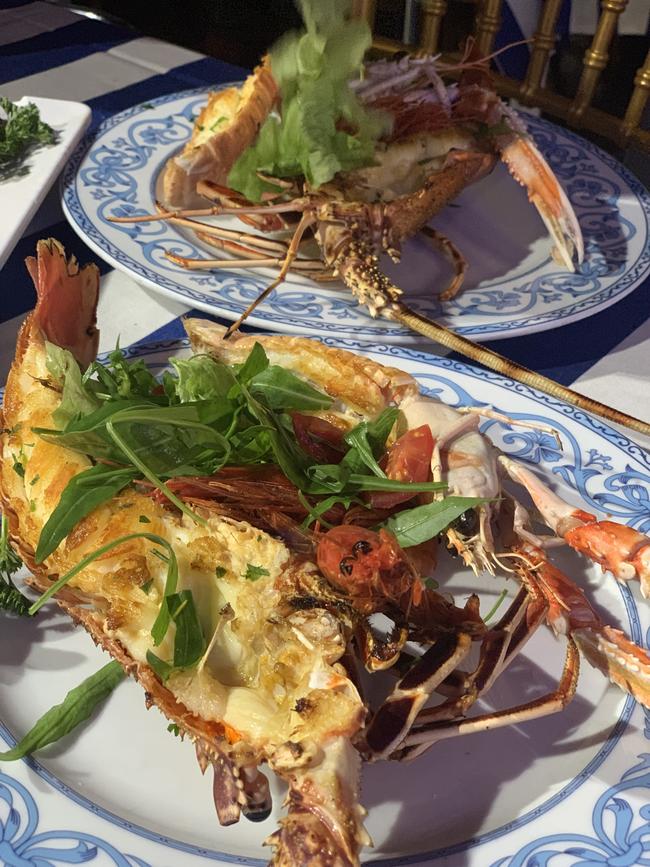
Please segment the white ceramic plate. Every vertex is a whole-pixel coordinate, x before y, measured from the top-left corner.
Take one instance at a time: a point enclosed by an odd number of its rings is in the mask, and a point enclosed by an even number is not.
[[[650,835],[650,749],[650,716],[584,663],[576,698],[563,713],[521,725],[442,742],[412,765],[376,764],[364,769],[363,800],[369,811],[367,825],[377,847],[364,853],[365,860],[384,865],[437,864],[452,867],[570,867],[647,864]],[[200,776],[191,745],[173,738],[157,710],[145,711],[141,688],[131,682],[121,685],[90,726],[40,753],[37,760],[0,766],[0,860],[9,865],[55,865],[86,862],[123,867],[182,867],[209,862],[262,865],[265,853],[260,844],[273,829],[279,812],[259,826],[245,821],[226,829],[219,827],[212,807],[211,781]],[[529,462],[575,504],[647,531],[650,524],[650,458],[624,437],[580,411],[490,373],[395,346],[377,346],[369,355],[414,373],[425,388],[452,405],[489,403],[517,418],[542,421],[561,431],[563,451],[548,434],[487,423],[483,427],[503,450]],[[35,620],[2,619],[0,667],[0,739],[12,744],[14,734],[25,732],[37,717],[105,660],[84,632],[73,628],[50,605]],[[488,697],[498,707],[510,706],[553,690],[562,666],[563,645],[542,628],[495,686]],[[636,641],[646,644],[650,615],[635,586],[631,592],[569,552],[560,558],[562,566],[583,585],[603,616],[621,625]],[[504,582],[487,578],[479,581],[460,569],[452,580],[462,595],[475,586],[488,606]],[[153,367],[163,365],[169,354],[186,351],[177,341],[131,349],[132,356],[144,356]],[[368,352],[367,345],[331,340],[327,343]]]
[[[449,280],[449,267],[422,240],[406,243],[402,266],[385,266],[405,291],[408,304],[467,336],[480,340],[518,336],[572,322],[602,310],[629,293],[650,271],[649,225],[650,198],[640,183],[612,157],[575,135],[531,116],[526,122],[574,204],[585,236],[587,254],[579,274],[570,275],[550,260],[550,243],[541,220],[523,191],[500,164],[489,177],[468,189],[435,219],[435,226],[459,245],[470,265],[464,292],[441,310],[435,295]],[[187,271],[168,261],[163,254],[166,249],[188,257],[214,258],[215,251],[198,242],[193,234],[164,223],[114,224],[107,217],[153,212],[157,175],[167,159],[180,148],[190,135],[193,119],[206,100],[206,92],[191,91],[140,104],[105,121],[91,140],[80,146],[67,167],[63,181],[63,208],[74,229],[102,258],[147,286],[192,306],[234,320],[275,276],[276,271]],[[383,319],[373,320],[340,284],[317,284],[305,277],[290,276],[250,318],[250,324],[287,331],[403,343],[422,341],[402,326]],[[232,220],[231,227],[248,230],[241,222]]]
[[[0,269],[16,244],[48,191],[56,179],[68,158],[79,142],[91,119],[91,110],[82,103],[37,97],[24,97],[16,102],[20,107],[32,102],[37,105],[42,120],[53,128],[57,134],[56,144],[39,148],[29,153],[23,165],[28,170],[23,174],[0,182]]]

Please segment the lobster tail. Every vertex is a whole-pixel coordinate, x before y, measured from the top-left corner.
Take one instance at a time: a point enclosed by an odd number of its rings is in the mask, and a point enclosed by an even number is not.
[[[283,761],[279,756],[273,763],[274,770],[289,782],[287,802],[289,808],[287,816],[280,821],[280,828],[266,842],[275,849],[271,864],[277,867],[292,867],[299,864],[308,864],[314,867],[356,867],[359,863],[359,851],[362,845],[371,845],[371,841],[361,822],[366,811],[358,804],[361,759],[347,738],[335,737],[316,755],[311,755],[299,744],[293,744],[291,763],[300,762],[302,766],[282,769]]]

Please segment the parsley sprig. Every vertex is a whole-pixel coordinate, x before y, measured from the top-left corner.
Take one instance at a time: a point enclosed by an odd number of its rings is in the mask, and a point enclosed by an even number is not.
[[[56,134],[52,128],[41,120],[37,106],[32,103],[22,106],[18,106],[5,97],[0,97],[0,181],[27,173],[29,169],[22,162],[30,149],[42,145],[55,144]]]
[[[8,533],[8,522],[5,515],[2,515],[0,521],[0,609],[9,611],[22,616],[28,615],[30,602],[18,589],[11,578],[23,565],[21,560],[10,544]]]

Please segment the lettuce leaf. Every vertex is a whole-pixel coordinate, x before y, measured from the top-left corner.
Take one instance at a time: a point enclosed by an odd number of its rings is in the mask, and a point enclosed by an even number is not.
[[[364,55],[371,43],[371,33],[366,23],[358,20],[346,20],[350,5],[348,0],[301,0],[300,7],[307,30],[285,34],[270,52],[272,72],[281,92],[280,115],[272,114],[262,126],[255,143],[242,154],[233,167],[228,178],[229,185],[254,201],[260,201],[264,192],[275,189],[257,176],[257,172],[283,178],[304,175],[310,185],[316,188],[329,181],[340,171],[347,171],[372,163],[376,142],[389,128],[389,120],[384,114],[364,108],[348,85],[348,81],[359,73]]]

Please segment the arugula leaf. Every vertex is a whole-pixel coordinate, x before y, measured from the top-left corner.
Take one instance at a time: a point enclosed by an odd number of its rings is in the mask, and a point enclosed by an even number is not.
[[[2,514],[0,522],[0,610],[7,610],[21,616],[28,615],[30,602],[18,589],[11,578],[23,565],[21,560],[12,547],[9,538],[9,528],[6,516]]]
[[[413,546],[429,540],[448,527],[450,523],[467,510],[478,506],[488,501],[484,498],[451,496],[443,499],[402,511],[386,520],[381,526],[393,534],[402,548]]]
[[[355,465],[361,463],[369,469],[377,476],[381,478],[386,478],[386,475],[377,462],[374,455],[368,439],[368,422],[362,422],[345,435],[344,440],[351,448],[344,458],[345,463],[349,466],[353,457]]]
[[[127,361],[125,354],[118,346],[109,354],[108,364],[104,365],[94,361],[84,375],[84,383],[87,384],[92,375],[96,375],[99,388],[103,388],[104,393],[98,396],[106,399],[133,398],[152,397],[158,387],[158,381],[148,369],[143,359]]]
[[[0,754],[0,761],[16,761],[62,738],[90,717],[93,712],[110,694],[126,675],[117,661],[113,660],[68,692],[63,701],[46,712],[20,741],[16,746]]]
[[[248,562],[244,576],[244,578],[248,580],[255,581],[259,580],[261,577],[268,576],[270,573],[266,568],[249,563]]]
[[[302,523],[302,527],[306,529],[314,522],[318,520],[326,526],[330,526],[322,517],[325,513],[338,504],[342,504],[347,511],[353,503],[363,506],[367,505],[359,499],[353,496],[346,497],[335,494],[322,500],[312,507],[310,503],[305,498],[301,496],[299,491],[300,499],[308,510],[308,514]]]
[[[166,596],[166,602],[172,619],[176,625],[173,661],[174,668],[187,668],[197,662],[203,654],[206,644],[198,617],[192,593],[189,589],[173,594]]]
[[[361,422],[345,435],[344,441],[351,447],[341,462],[343,466],[348,468],[350,472],[361,473],[367,468],[380,478],[385,478],[385,474],[376,461],[384,453],[386,441],[400,413],[399,409],[392,406],[382,411],[375,420]]]
[[[251,394],[257,397],[265,403],[268,408],[275,410],[315,410],[329,408],[334,401],[328,395],[313,387],[299,378],[291,372],[277,365],[270,365],[250,381],[249,389]]]
[[[261,425],[252,425],[240,433],[235,434],[230,438],[231,454],[231,463],[240,464],[262,463],[273,455],[269,430]]]
[[[81,571],[93,562],[120,545],[137,538],[143,538],[165,549],[168,553],[168,571],[165,591],[173,582],[173,572],[178,577],[178,569],[176,557],[172,547],[164,538],[155,534],[143,532],[139,532],[120,537],[102,546],[89,554],[80,561],[70,570],[51,584],[48,588],[32,605],[29,610],[29,614],[34,614],[59,590]],[[174,592],[176,586],[174,582],[173,589],[168,592]]]
[[[266,430],[269,438],[271,448],[277,464],[287,477],[291,481],[301,490],[305,490],[309,483],[307,472],[308,464],[307,457],[298,446],[289,432],[276,417],[273,412],[252,396],[244,385],[241,390],[247,401],[248,410]]]
[[[403,492],[408,491],[412,493],[427,492],[432,493],[447,489],[447,485],[443,482],[424,482],[420,483],[408,482],[354,472],[353,473],[343,460],[340,464],[314,465],[308,468],[307,472],[310,482],[305,491],[310,494],[351,494],[363,491],[388,491]]]
[[[63,388],[60,404],[52,414],[53,421],[58,427],[63,427],[70,421],[78,416],[85,416],[97,409],[101,404],[92,393],[85,387],[79,365],[71,352],[46,341],[46,366],[56,383]]]
[[[56,506],[44,526],[40,534],[35,554],[35,563],[41,563],[56,550],[60,543],[80,521],[100,505],[113,497],[134,480],[138,474],[137,470],[130,468],[117,469],[103,464],[98,464],[72,477],[66,486]]]

